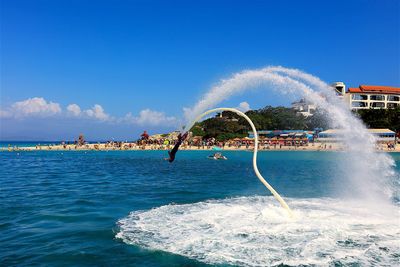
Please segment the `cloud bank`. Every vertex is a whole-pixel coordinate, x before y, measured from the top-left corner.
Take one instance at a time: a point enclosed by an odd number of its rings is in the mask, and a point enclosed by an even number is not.
[[[178,120],[172,116],[168,116],[163,112],[152,110],[147,108],[140,111],[138,115],[134,115],[130,112],[123,117],[114,117],[107,113],[103,107],[99,104],[94,104],[91,108],[83,109],[77,104],[73,103],[66,106],[65,110],[63,110],[60,104],[50,101],[45,100],[43,97],[35,97],[16,102],[5,108],[0,108],[0,118],[19,119],[25,119],[42,117],[56,117],[54,116],[91,120],[101,122],[106,122],[116,124],[131,124],[143,126],[177,126]]]
[[[181,129],[182,124],[182,120],[169,115],[164,112],[146,108],[141,110],[136,113],[129,112],[122,116],[114,116],[109,113],[99,103],[88,107],[83,107],[76,103],[72,103],[65,106],[53,101],[50,101],[42,97],[33,97],[27,99],[15,102],[7,106],[0,106],[0,140],[73,140],[80,133],[84,133],[90,140],[109,140],[109,138],[114,138],[128,140],[133,140],[145,129],[158,133]],[[241,102],[237,108],[244,112],[250,109],[250,105],[246,102]]]

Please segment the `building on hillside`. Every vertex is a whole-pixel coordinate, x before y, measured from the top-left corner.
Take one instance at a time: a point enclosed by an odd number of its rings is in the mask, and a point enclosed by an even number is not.
[[[223,111],[218,113],[215,116],[215,118],[218,118],[225,121],[232,121],[236,122],[240,120],[236,117],[239,116],[235,114],[235,113],[227,111]]]
[[[351,110],[367,109],[390,109],[400,107],[400,87],[365,85],[361,85],[356,88],[349,88],[346,91],[346,85],[342,82],[335,82],[330,86],[334,89],[336,96],[344,100]],[[315,114],[316,106],[303,99],[299,101],[293,102],[291,105],[294,110],[307,117]]]
[[[386,109],[395,108],[400,106],[400,88],[398,87],[383,86],[365,85],[361,85],[357,88],[349,88],[346,93],[346,85],[342,82],[337,82],[332,84],[332,87],[335,89],[336,95],[343,98],[346,103],[348,104],[350,109],[358,110],[359,109]]]
[[[303,98],[298,101],[296,101],[292,103],[291,104],[292,109],[296,110],[297,114],[301,114],[306,117],[312,116],[315,113],[316,109],[316,105],[312,104],[308,101]],[[336,95],[340,98],[344,98],[344,97],[346,93],[346,85],[342,82],[336,82],[331,85],[335,90]]]
[[[297,114],[301,114],[306,117],[312,116],[315,113],[316,107],[315,105],[311,104],[308,102],[303,98],[298,101],[291,103],[292,110],[293,109],[297,111]]]
[[[321,142],[334,142],[339,141],[345,138],[346,138],[344,131],[339,129],[328,129],[330,130],[323,131],[319,133],[318,134],[318,138],[317,140]],[[368,133],[369,132],[375,136],[378,142],[383,143],[395,142],[396,141],[396,137],[395,132],[394,132],[389,129],[368,129]]]

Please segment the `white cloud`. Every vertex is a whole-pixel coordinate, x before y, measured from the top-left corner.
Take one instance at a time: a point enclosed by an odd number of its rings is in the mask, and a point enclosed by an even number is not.
[[[130,113],[121,118],[114,117],[105,112],[104,108],[100,105],[96,104],[91,108],[87,109],[83,109],[77,104],[73,103],[68,105],[63,112],[59,104],[49,101],[47,101],[44,98],[36,97],[14,103],[6,109],[0,109],[0,118],[37,117],[43,117],[52,116],[58,114],[65,116],[73,117],[77,119],[89,119],[98,120],[104,122],[125,123],[150,126],[178,126],[178,119],[172,116],[168,116],[163,112],[147,109],[141,110],[137,116],[133,115]]]
[[[43,97],[34,97],[25,100],[13,103],[8,109],[0,111],[0,117],[43,117],[52,116],[61,113],[62,110],[59,104],[49,101],[48,103]]]
[[[243,112],[246,112],[251,109],[249,103],[245,102],[241,102],[239,105],[238,109]]]
[[[84,111],[87,116],[100,120],[105,121],[111,120],[112,118],[109,114],[105,113],[103,108],[101,105],[97,104],[95,104],[92,108]]]
[[[134,116],[130,113],[126,114],[126,116],[121,120],[123,121],[135,124],[144,125],[154,126],[167,125],[175,125],[177,124],[177,120],[175,117],[171,116],[166,116],[164,112],[161,112],[148,109],[144,109],[139,112],[139,116]]]
[[[81,108],[76,104],[71,104],[67,106],[67,109],[68,113],[73,115],[74,116],[79,116],[81,113]]]
[[[67,106],[67,113],[76,117],[83,117],[81,118],[87,117],[98,120],[103,121],[110,121],[114,119],[113,117],[112,117],[104,111],[104,109],[101,105],[97,104],[95,104],[92,108],[85,110],[82,111],[79,105],[75,104],[71,104]]]

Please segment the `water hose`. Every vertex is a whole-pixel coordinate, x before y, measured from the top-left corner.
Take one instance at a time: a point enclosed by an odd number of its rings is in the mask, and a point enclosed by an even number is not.
[[[196,122],[200,120],[205,116],[211,113],[217,112],[228,111],[233,112],[245,118],[250,125],[254,134],[254,138],[253,163],[253,168],[256,175],[261,182],[268,190],[272,193],[276,200],[278,200],[281,205],[288,213],[290,217],[293,217],[293,214],[291,210],[287,204],[275,189],[265,180],[261,174],[258,169],[257,163],[258,143],[258,134],[254,125],[250,118],[244,113],[234,108],[217,108],[206,111],[198,116],[197,116],[194,122]]]

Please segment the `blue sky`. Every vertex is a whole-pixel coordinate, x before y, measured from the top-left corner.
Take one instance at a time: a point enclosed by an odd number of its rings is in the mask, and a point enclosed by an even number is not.
[[[0,140],[23,139],[27,140],[72,139],[82,130],[92,139],[134,139],[139,132],[145,129],[155,132],[175,129],[171,117],[180,118],[183,107],[190,107],[215,83],[237,71],[271,65],[299,68],[328,82],[343,81],[349,86],[368,84],[400,86],[400,2],[394,0],[364,1],[100,1],[2,0],[1,5],[1,109],[9,114],[0,117]],[[225,105],[236,106],[243,101],[248,102],[253,109],[269,105],[288,105],[291,101],[283,96],[254,93],[232,97]],[[76,104],[85,117],[61,116],[70,104]],[[113,123],[103,117],[123,118],[128,112],[133,120],[131,124]],[[39,116],[27,116],[35,113],[27,106],[33,104],[41,107]],[[11,115],[17,105],[25,113],[19,116]],[[101,105],[101,111],[94,106]]]

